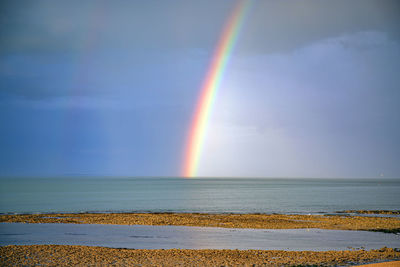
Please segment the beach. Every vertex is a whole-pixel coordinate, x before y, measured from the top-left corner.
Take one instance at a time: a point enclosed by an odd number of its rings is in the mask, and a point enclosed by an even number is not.
[[[374,217],[360,216],[338,215],[295,215],[273,214],[218,214],[196,213],[79,213],[81,214],[72,213],[68,214],[38,214],[16,215],[0,215],[0,222],[41,223],[63,223],[86,224],[106,224],[129,225],[165,225],[188,226],[237,228],[272,229],[289,229],[312,228],[340,230],[363,230],[393,232],[400,232],[400,220],[396,217]]]
[[[400,184],[397,180],[293,179],[202,179],[154,178],[148,179],[132,178],[93,178],[71,179],[20,178],[1,180],[0,225],[0,266],[21,265],[67,266],[82,265],[170,266],[180,265],[189,266],[266,266],[321,265],[328,266],[373,263],[399,260],[400,237],[399,202],[398,193]]]
[[[227,249],[131,249],[117,247],[68,245],[31,244],[33,245],[8,245],[0,247],[1,266],[20,265],[70,266],[77,265],[109,265],[142,266],[174,266],[178,265],[191,266],[272,266],[319,265],[329,266],[340,265],[349,265],[390,261],[400,259],[400,251],[394,247],[390,248],[366,249],[362,247],[320,251],[316,250],[294,251],[285,250]],[[153,227],[180,227],[208,229],[270,229],[312,229],[322,229],[319,231],[336,230],[347,230],[349,234],[355,230],[384,232],[380,235],[394,236],[400,230],[400,220],[396,217],[391,217],[336,215],[241,214],[166,213],[71,213],[67,214],[36,214],[14,215],[0,215],[0,222],[7,224],[19,223],[28,224],[41,224],[45,229],[49,229],[46,225],[109,225],[114,228],[119,225],[132,226],[138,225]]]
[[[71,246],[45,245],[34,245],[30,246],[12,246],[0,247],[0,252],[1,256],[0,263],[3,266],[31,266],[35,265],[54,266],[68,266],[85,265],[106,266],[110,265],[127,266],[276,266],[321,265],[326,266],[362,264],[363,263],[384,261],[396,259],[400,259],[400,252],[389,248],[368,251],[362,250],[314,252],[308,251],[274,251],[252,250],[243,251],[237,250],[144,250],[118,249],[99,247]]]
[[[278,267],[353,266],[372,263],[374,267],[400,267],[400,119],[400,77],[396,70],[400,69],[400,0],[308,1],[207,0],[197,1],[172,0],[160,1],[25,1],[1,0],[0,53],[0,266],[274,266]]]

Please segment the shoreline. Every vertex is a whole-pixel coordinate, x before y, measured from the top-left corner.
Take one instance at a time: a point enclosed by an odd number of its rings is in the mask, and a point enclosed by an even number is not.
[[[221,215],[313,215],[336,216],[350,216],[369,215],[376,216],[389,217],[384,215],[394,215],[390,217],[395,217],[400,218],[400,210],[345,210],[326,212],[328,211],[308,212],[242,212],[214,212],[180,211],[171,211],[167,210],[163,211],[141,210],[135,210],[109,211],[105,210],[101,211],[92,210],[94,211],[63,211],[41,212],[6,212],[0,213],[0,216],[7,215],[44,215],[67,214],[198,214]]]
[[[310,251],[261,250],[213,249],[134,249],[71,245],[9,245],[0,247],[0,266],[21,265],[69,266],[82,265],[167,266],[183,265],[188,266],[277,266],[318,265],[329,266],[367,264],[384,262],[389,264],[400,264],[400,249],[390,248],[373,249],[369,250],[349,248],[348,250]],[[396,217],[368,217],[351,214],[324,215],[256,214],[220,214],[198,213],[55,213],[53,214],[34,214],[0,215],[0,222],[29,223],[101,224],[128,225],[166,225],[234,228],[273,229],[293,229],[314,228],[336,230],[351,230],[374,231],[393,233],[400,233],[400,219]]]
[[[42,265],[51,266],[99,265],[148,266],[175,266],[179,265],[190,266],[275,266],[315,265],[333,266],[342,265],[364,264],[391,261],[400,259],[400,251],[390,248],[383,248],[375,250],[359,250],[325,251],[321,252],[305,251],[261,250],[218,250],[210,249],[194,250],[182,249],[150,250],[80,246],[58,245],[36,245],[18,246],[13,245],[9,246],[0,247],[0,265],[5,266],[17,265],[22,266]]]
[[[297,215],[275,214],[220,214],[198,213],[55,213],[53,214],[30,214],[8,215],[0,215],[0,222],[19,223],[62,223],[85,224],[104,224],[127,225],[164,225],[187,226],[212,227],[235,228],[274,229],[290,229],[313,228],[336,230],[352,230],[375,231],[390,233],[400,233],[400,219],[396,217],[381,217],[377,216],[371,217],[352,215]]]

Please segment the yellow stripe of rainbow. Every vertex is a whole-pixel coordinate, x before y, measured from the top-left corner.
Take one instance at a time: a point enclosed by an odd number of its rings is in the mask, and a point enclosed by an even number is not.
[[[196,175],[197,168],[202,150],[208,122],[210,118],[211,111],[216,98],[217,92],[227,65],[229,59],[235,44],[243,22],[246,13],[249,8],[251,0],[239,0],[229,18],[225,26],[216,48],[210,65],[202,86],[190,127],[184,153],[184,162],[181,175],[184,177],[192,177]]]

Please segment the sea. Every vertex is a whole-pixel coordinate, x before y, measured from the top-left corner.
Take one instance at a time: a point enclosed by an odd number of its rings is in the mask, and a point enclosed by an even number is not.
[[[400,210],[400,179],[336,179],[298,178],[294,179],[284,178],[186,178],[167,177],[157,178],[145,177],[141,178],[115,177],[49,177],[45,178],[0,178],[0,214],[66,213],[105,212],[174,212],[223,213],[253,213],[312,214],[329,214],[347,210]]]

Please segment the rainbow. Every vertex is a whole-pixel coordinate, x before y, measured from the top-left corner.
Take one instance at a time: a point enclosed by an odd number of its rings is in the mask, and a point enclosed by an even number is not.
[[[192,121],[190,127],[184,151],[184,161],[181,175],[184,177],[192,177],[196,175],[196,173],[206,133],[208,122],[210,119],[211,111],[216,98],[217,92],[222,80],[226,67],[235,45],[246,14],[249,8],[251,0],[239,0],[227,21],[215,50],[212,60],[202,85]]]

